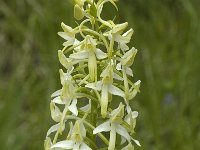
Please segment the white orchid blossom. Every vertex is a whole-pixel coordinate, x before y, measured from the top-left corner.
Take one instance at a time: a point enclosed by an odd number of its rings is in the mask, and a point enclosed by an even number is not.
[[[64,149],[82,150],[92,150],[84,141],[84,137],[86,137],[86,130],[82,122],[82,120],[77,120],[75,123],[74,127],[73,128],[69,133],[68,136],[69,136],[69,140],[66,140],[58,142],[55,144],[51,146],[51,149],[57,148]]]
[[[109,100],[108,97],[109,99],[109,94],[117,95],[123,97],[125,97],[124,92],[120,89],[117,87],[113,85],[113,65],[111,64],[110,63],[102,73],[100,76],[103,77],[101,81],[97,81],[96,83],[90,83],[86,85],[86,87],[99,91],[101,91],[101,100],[100,98],[101,106],[101,113],[103,117],[106,117],[107,113],[107,109]]]
[[[141,81],[134,82],[128,77],[133,77],[133,73],[131,68],[138,50],[134,48],[129,49],[128,45],[133,34],[133,29],[128,29],[128,22],[116,24],[112,19],[107,21],[101,18],[104,5],[110,3],[118,10],[116,3],[118,0],[74,0],[74,16],[77,21],[78,26],[72,28],[62,22],[61,25],[63,31],[57,34],[64,39],[63,48],[58,51],[58,59],[63,68],[59,69],[60,77],[60,89],[56,91],[51,95],[52,99],[50,103],[51,117],[55,123],[51,126],[47,132],[44,144],[45,150],[92,150],[101,149],[115,150],[119,147],[123,150],[134,150],[134,144],[140,146],[140,142],[132,138],[136,125],[136,120],[138,116],[138,112],[132,110],[129,101],[135,97],[139,90]],[[98,143],[99,137],[103,142],[100,147]],[[110,136],[108,138],[105,132],[109,132]],[[113,110],[112,106],[118,107]],[[117,143],[119,137],[121,142]],[[67,131],[69,131],[67,135],[65,134]]]
[[[88,67],[91,80],[92,81],[94,81],[97,74],[97,63],[96,56],[99,59],[103,59],[107,57],[107,54],[100,50],[101,49],[96,48],[97,43],[95,42],[97,41],[90,36],[88,34],[85,38],[85,41],[83,46],[80,51],[79,51],[76,53],[71,54],[69,57],[72,59],[78,60],[81,61],[87,59],[88,59]]]
[[[119,107],[113,110],[110,114],[110,119],[107,121],[101,124],[93,130],[93,134],[96,134],[100,132],[110,132],[110,138],[109,142],[110,141],[109,145],[108,150],[114,150],[115,148],[116,137],[116,133],[117,133],[123,137],[129,142],[130,142],[131,138],[127,131],[121,124],[121,119],[123,118],[124,114],[124,106],[121,102],[119,106]]]

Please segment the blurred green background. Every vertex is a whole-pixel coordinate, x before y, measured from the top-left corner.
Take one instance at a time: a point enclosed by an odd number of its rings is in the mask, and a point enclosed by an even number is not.
[[[111,11],[109,7],[105,7],[106,17],[111,18],[118,14],[116,22],[123,22],[128,21],[130,26],[135,30],[131,45],[135,47],[139,50],[133,69],[135,76],[135,81],[138,79],[142,80],[141,93],[137,96],[133,102],[133,108],[140,112],[137,125],[137,130],[136,138],[141,141],[142,147],[136,149],[153,150],[200,150],[200,0],[122,0],[118,3],[119,7],[119,12]],[[52,123],[50,115],[49,105],[51,93],[60,88],[58,70],[60,66],[58,62],[57,54],[57,50],[62,47],[63,40],[57,36],[57,32],[61,30],[60,25],[62,21],[69,25],[74,26],[76,25],[73,18],[73,8],[68,0],[0,0],[0,150],[42,150],[46,132]]]

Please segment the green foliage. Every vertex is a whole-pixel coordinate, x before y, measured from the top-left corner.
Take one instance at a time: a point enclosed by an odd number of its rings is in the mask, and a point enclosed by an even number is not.
[[[140,149],[155,150],[183,150],[200,149],[200,131],[200,111],[199,107],[200,103],[200,77],[200,64],[199,60],[200,54],[200,21],[200,4],[198,0],[165,0],[161,1],[157,0],[152,1],[148,0],[123,0],[119,1],[120,11],[119,17],[115,18],[116,10],[111,10],[107,7],[104,8],[106,12],[101,18],[110,18],[110,16],[122,22],[128,21],[130,26],[134,28],[133,45],[139,49],[138,55],[135,61],[134,70],[135,78],[140,79],[144,82],[141,87],[142,94],[137,96],[134,102],[135,109],[139,110],[140,114],[136,128],[137,136],[143,147]],[[57,51],[62,43],[56,34],[59,29],[60,22],[64,21],[69,25],[74,25],[72,8],[66,0],[59,1],[55,0],[48,1],[44,0],[21,0],[17,1],[11,0],[0,0],[0,115],[0,136],[1,150],[8,150],[13,149],[17,150],[26,149],[30,150],[43,149],[43,140],[49,127],[50,120],[49,101],[50,103],[49,95],[59,87],[58,74],[59,65],[57,59]]]

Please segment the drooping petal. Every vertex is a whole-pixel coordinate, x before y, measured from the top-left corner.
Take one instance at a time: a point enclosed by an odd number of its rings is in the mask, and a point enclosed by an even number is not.
[[[128,26],[128,22],[124,22],[126,23],[123,23],[115,25],[113,29],[112,28],[112,33],[117,33],[121,34],[127,27]]]
[[[61,92],[61,89],[56,91],[51,95],[51,97],[55,97],[60,96]]]
[[[79,20],[83,19],[84,15],[84,9],[82,8],[77,4],[74,6],[74,17],[78,20]]]
[[[141,145],[139,141],[132,138],[132,139],[138,146],[142,146]]]
[[[125,97],[125,95],[123,91],[117,87],[113,85],[109,85],[109,92],[114,95],[119,95],[117,96]]]
[[[103,118],[105,118],[107,114],[108,100],[108,93],[109,95],[108,91],[109,85],[105,84],[103,84],[102,88],[101,97],[101,101],[100,99],[101,105],[101,114]]]
[[[51,102],[50,105],[51,115],[52,119],[56,122],[59,122],[61,117],[61,112],[59,108],[54,104],[56,103]]]
[[[116,66],[117,71],[118,70],[122,70],[121,62],[120,64],[119,62]]]
[[[76,53],[71,54],[69,57],[73,59],[87,59],[88,57],[88,52],[84,50],[80,51]]]
[[[99,59],[103,59],[107,57],[107,54],[100,50],[101,49],[96,49],[96,57]]]
[[[102,87],[102,82],[100,81],[95,82],[97,83],[90,83],[85,85],[85,87],[86,87],[96,90],[100,91]]]
[[[118,80],[123,81],[123,78],[117,74],[115,73],[113,73],[113,78]]]
[[[140,90],[139,91],[141,81],[139,79],[135,84],[134,82],[134,86],[130,89],[128,97],[128,101],[129,100],[133,99]]]
[[[111,126],[110,136],[108,150],[115,150],[116,138],[116,124],[114,123],[112,123]]]
[[[92,150],[88,145],[82,142],[80,148],[80,150]]]
[[[78,114],[78,110],[76,104],[77,106],[77,99],[73,99],[72,102],[72,103],[68,108],[76,117]]]
[[[100,132],[107,132],[111,130],[111,128],[110,121],[107,121],[103,123],[98,126],[93,130],[93,134],[96,134]]]
[[[129,30],[122,35],[124,38],[125,36],[125,43],[129,43],[133,34],[133,29],[131,29]]]
[[[67,33],[63,32],[58,32],[58,35],[64,39],[68,41],[72,40],[72,36],[71,38]]]
[[[96,57],[94,52],[89,52],[88,63],[88,68],[91,81],[96,81],[97,75],[97,62]]]
[[[126,67],[126,74],[127,74],[133,77],[133,72],[131,68],[130,67]]]
[[[61,141],[55,144],[51,147],[51,149],[56,148],[68,149],[72,149],[73,148],[75,143],[73,142],[75,141],[69,140],[64,140],[66,141]]]
[[[91,110],[91,100],[89,100],[89,104],[86,105],[80,108],[80,110],[84,111],[85,112],[90,112]]]
[[[133,48],[125,53],[122,57],[122,58],[121,62],[123,66],[131,66],[133,64],[135,57],[137,53],[137,48],[136,50],[133,46]]]
[[[67,102],[63,100],[62,101],[60,96],[59,96],[57,97],[56,97],[51,101],[57,104],[65,104]]]
[[[125,138],[126,138],[127,141],[130,141],[131,138],[128,132],[124,127],[119,124],[117,124],[116,127],[116,132]]]
[[[56,131],[60,128],[60,123],[59,123],[55,125],[54,125],[51,127],[50,128],[47,132],[46,138],[47,137],[52,133]]]
[[[58,52],[58,54],[59,60],[62,65],[67,69],[70,69],[68,68],[72,67],[73,63],[72,65],[72,61],[71,63],[70,60],[67,58],[66,57],[60,49]]]
[[[126,51],[130,49],[129,48],[126,43],[122,42],[123,43],[119,43],[120,48],[122,51]]]

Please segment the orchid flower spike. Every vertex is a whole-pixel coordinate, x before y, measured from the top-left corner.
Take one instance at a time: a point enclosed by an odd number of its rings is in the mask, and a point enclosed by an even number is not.
[[[118,10],[116,3],[119,0],[74,0],[74,16],[78,25],[77,27],[72,27],[62,22],[60,27],[64,30],[57,33],[63,40],[62,49],[58,51],[58,58],[61,65],[62,69],[59,69],[60,81],[60,88],[51,95],[50,109],[51,113],[51,117],[55,123],[51,126],[47,132],[44,144],[45,150],[59,150],[63,149],[84,150],[106,149],[111,150],[119,149],[126,150],[134,150],[135,146],[140,146],[140,142],[132,137],[136,130],[136,120],[139,113],[131,107],[129,101],[136,97],[140,90],[141,80],[133,82],[133,75],[132,66],[138,51],[135,47],[129,48],[128,44],[131,40],[133,33],[133,29],[128,29],[128,22],[116,24],[114,21],[102,19],[104,6],[110,3]],[[100,139],[103,145],[98,145]]]

